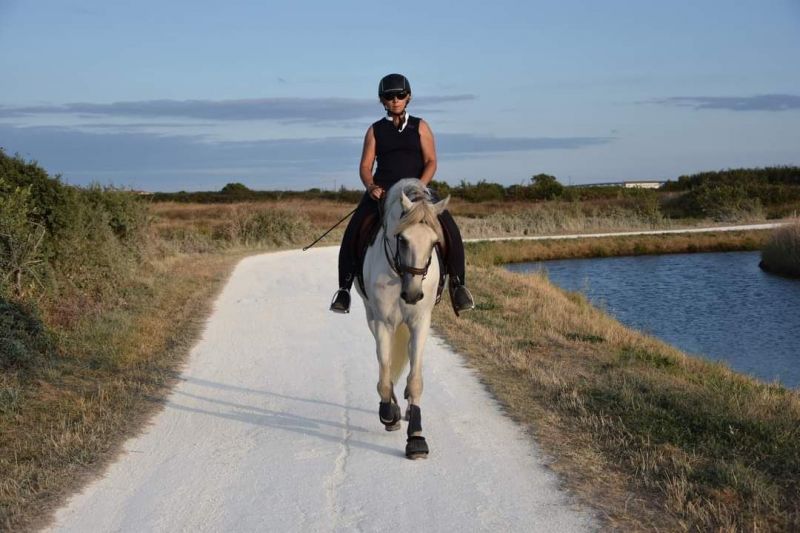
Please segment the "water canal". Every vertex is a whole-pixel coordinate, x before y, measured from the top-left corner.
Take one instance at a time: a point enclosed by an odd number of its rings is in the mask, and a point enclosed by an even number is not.
[[[584,292],[594,305],[604,309],[626,325],[658,337],[686,352],[715,360],[723,360],[733,369],[770,381],[777,380],[789,387],[800,388],[800,280],[787,279],[765,273],[759,269],[760,252],[732,252],[549,261],[508,265],[509,271],[530,272],[545,269],[550,280],[565,290]]]

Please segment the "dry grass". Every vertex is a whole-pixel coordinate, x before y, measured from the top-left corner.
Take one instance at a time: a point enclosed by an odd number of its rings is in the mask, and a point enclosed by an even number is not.
[[[226,226],[230,220],[243,214],[269,210],[300,214],[316,229],[327,229],[356,206],[350,204],[324,200],[287,199],[263,202],[249,202],[225,204],[194,204],[167,202],[150,204],[151,226],[157,234],[166,235],[176,231],[198,228],[210,233]]]
[[[287,199],[274,201],[215,204],[155,203],[150,205],[151,256],[164,257],[184,253],[214,253],[228,250],[232,248],[298,245],[308,244],[338,221],[354,207],[349,204],[322,200]],[[320,245],[331,245],[340,243],[346,223],[343,223],[321,241]]]
[[[61,503],[63,497],[89,479],[118,452],[123,441],[140,430],[145,421],[158,409],[188,350],[197,337],[212,300],[241,254],[178,257],[159,262],[140,275],[136,287],[131,287],[125,304],[101,315],[86,314],[68,330],[57,331],[62,349],[59,356],[30,372],[6,372],[0,381],[0,396],[7,396],[0,414],[0,530],[19,531],[39,527],[47,521],[53,506]]]
[[[519,262],[558,259],[645,255],[676,253],[739,251],[759,250],[769,238],[769,230],[711,233],[648,235],[583,239],[560,239],[533,241],[508,241],[467,243],[469,260],[472,264],[484,266]]]
[[[553,467],[574,491],[604,514],[609,528],[721,531],[796,530],[800,525],[800,395],[777,386],[763,384],[719,366],[691,358],[654,339],[627,329],[590,305],[582,295],[560,291],[541,276],[513,274],[498,268],[474,268],[469,279],[478,303],[477,309],[457,320],[443,305],[435,311],[435,327],[475,368],[512,417],[531,428],[544,450],[555,458]]]

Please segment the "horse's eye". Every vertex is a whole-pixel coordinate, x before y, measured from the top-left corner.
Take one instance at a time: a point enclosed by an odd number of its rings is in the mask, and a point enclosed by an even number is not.
[[[400,244],[404,244],[406,243],[406,239],[401,235],[398,235],[398,241]]]

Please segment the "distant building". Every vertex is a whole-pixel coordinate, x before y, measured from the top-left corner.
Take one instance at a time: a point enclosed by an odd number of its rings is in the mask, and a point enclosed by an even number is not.
[[[666,182],[654,180],[645,180],[643,181],[629,181],[623,182],[624,188],[640,188],[657,189],[661,187]]]
[[[636,188],[658,189],[666,183],[664,181],[652,180],[640,180],[638,181],[628,181],[614,182],[594,183],[584,184],[575,186],[582,187],[613,187]]]

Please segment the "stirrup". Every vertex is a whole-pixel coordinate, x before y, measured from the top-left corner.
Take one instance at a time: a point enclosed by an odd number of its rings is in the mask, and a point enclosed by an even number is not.
[[[469,290],[465,285],[456,282],[450,284],[449,291],[452,306],[456,316],[460,316],[460,312],[474,309],[475,305],[474,300]]]
[[[335,293],[329,308],[331,311],[342,314],[345,314],[349,313],[351,300],[349,290],[340,287]]]

